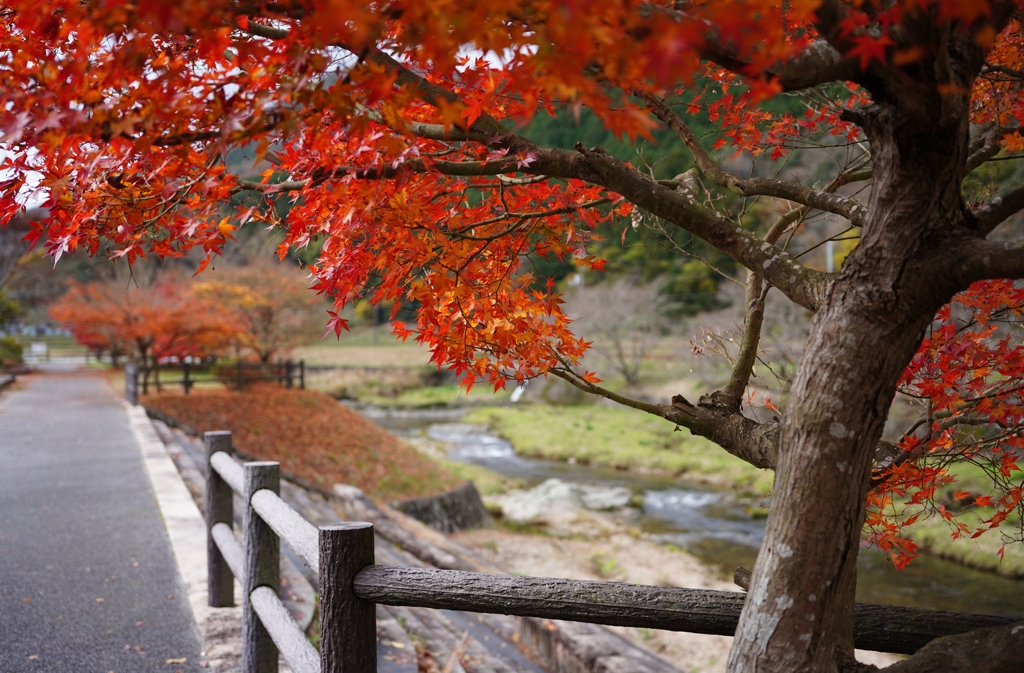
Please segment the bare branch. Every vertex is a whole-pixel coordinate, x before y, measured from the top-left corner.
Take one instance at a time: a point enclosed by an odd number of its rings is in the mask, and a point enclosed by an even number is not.
[[[540,148],[528,140],[517,138],[513,146],[517,154],[529,152],[535,156],[534,162],[523,172],[544,174],[552,177],[573,178],[604,186],[623,196],[633,204],[703,239],[749,269],[762,274],[766,280],[797,304],[814,311],[823,299],[830,280],[828,275],[802,266],[790,255],[763,240],[712,209],[700,205],[689,195],[653,180],[599,148],[588,150],[578,145],[575,152]]]
[[[486,145],[496,140],[494,136],[479,130],[468,130],[455,126],[449,126],[419,122],[406,122],[400,126],[388,122],[380,112],[358,105],[357,110],[368,119],[383,126],[387,126],[401,133],[407,133],[423,139],[441,141],[475,141]]]
[[[759,468],[775,469],[778,449],[778,426],[775,422],[762,424],[745,417],[739,410],[729,408],[722,403],[721,393],[706,395],[695,407],[679,395],[674,397],[671,405],[652,404],[623,396],[584,380],[569,369],[550,370],[555,375],[581,390],[663,418],[698,435],[709,439],[733,455]]]
[[[765,301],[767,291],[759,274],[749,271],[745,291],[746,305],[743,330],[740,347],[729,381],[723,392],[726,398],[739,409],[743,393],[749,382],[756,361],[764,315]]]
[[[247,22],[247,26],[244,30],[252,35],[273,40],[279,40],[286,39],[289,35],[289,30],[270,26],[258,23],[252,20]]]
[[[637,89],[632,92],[644,101],[658,118],[677,134],[688,148],[701,171],[715,183],[727,188],[742,196],[762,195],[785,199],[810,207],[840,215],[861,227],[868,210],[854,200],[810,188],[806,186],[769,178],[754,178],[744,179],[720,168],[701,146],[696,136],[688,127],[679,115],[666,105],[664,101],[650,93]]]
[[[981,73],[983,75],[990,73],[999,73],[1006,76],[1010,79],[1017,80],[1024,80],[1024,72],[1000,65],[995,65],[986,63],[982,66]]]

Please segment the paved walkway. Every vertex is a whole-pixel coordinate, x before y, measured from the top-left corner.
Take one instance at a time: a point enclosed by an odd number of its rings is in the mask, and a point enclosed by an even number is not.
[[[95,673],[200,672],[200,639],[125,409],[102,379],[86,372],[19,377],[17,386],[0,394],[0,672]]]

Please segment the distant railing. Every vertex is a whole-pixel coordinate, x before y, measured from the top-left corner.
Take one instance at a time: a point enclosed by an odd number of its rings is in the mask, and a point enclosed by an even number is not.
[[[276,673],[279,651],[295,673],[372,673],[376,671],[376,604],[459,610],[721,635],[734,635],[746,593],[417,568],[374,565],[374,533],[370,523],[348,522],[314,528],[279,497],[280,471],[278,462],[239,463],[233,458],[230,432],[206,432],[204,438],[208,463],[205,501],[207,529],[209,606],[226,607],[234,604],[233,578],[238,578],[243,589],[243,673]],[[854,616],[854,643],[864,649],[910,654],[935,638],[1016,621],[1005,617],[924,610],[884,605],[856,604]],[[280,538],[284,540],[319,578],[320,650],[318,654],[278,598]],[[242,496],[245,506],[240,543],[233,532],[232,490]]]
[[[164,386],[182,386],[184,394],[188,395],[193,387],[201,381],[196,374],[207,373],[211,375],[210,380],[233,386],[240,391],[247,385],[257,382],[269,381],[282,383],[288,389],[296,386],[305,390],[306,368],[305,361],[288,361],[273,363],[247,363],[239,361],[232,365],[201,365],[185,362],[168,365],[156,365],[149,371],[153,378],[151,384],[145,376],[145,372],[136,364],[125,365],[126,400],[136,405],[140,389],[143,394],[148,393],[148,385],[154,385],[159,391]],[[167,380],[167,372],[180,371],[181,378]],[[160,378],[162,372],[165,378]]]

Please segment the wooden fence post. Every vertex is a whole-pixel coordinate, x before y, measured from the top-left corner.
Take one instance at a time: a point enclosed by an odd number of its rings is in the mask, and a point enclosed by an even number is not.
[[[239,359],[237,363],[237,383],[238,391],[242,393],[243,387],[243,362]]]
[[[320,655],[321,659],[321,673],[376,673],[376,608],[374,603],[362,601],[353,592],[353,578],[363,568],[374,563],[374,537],[372,524],[361,522],[346,522],[319,528]]]
[[[244,542],[245,564],[242,642],[242,669],[244,673],[278,673],[278,651],[271,638],[252,606],[250,596],[253,590],[261,586],[268,586],[276,595],[279,590],[279,559],[280,544],[278,536],[251,506],[251,497],[257,490],[268,489],[276,494],[280,494],[280,477],[279,462],[260,462],[244,463],[244,491],[243,496],[246,506],[244,517]]]
[[[300,360],[299,364],[300,376],[300,389],[305,390],[305,365],[304,360]]]
[[[184,361],[183,364],[183,382],[184,394],[187,396],[189,393],[191,385],[190,376],[190,365],[188,361]]]
[[[289,359],[284,363],[285,371],[285,387],[290,390],[293,386],[294,363]]]
[[[232,437],[229,431],[204,432],[204,439],[207,463],[206,484],[204,504],[207,533],[208,577],[208,604],[213,607],[229,607],[234,605],[234,579],[231,570],[212,536],[213,525],[222,522],[229,526],[233,526],[233,490],[211,466],[210,457],[220,450],[232,456]]]
[[[134,406],[138,405],[138,366],[133,363],[125,364],[124,372],[125,374],[125,394],[126,400],[130,405]]]

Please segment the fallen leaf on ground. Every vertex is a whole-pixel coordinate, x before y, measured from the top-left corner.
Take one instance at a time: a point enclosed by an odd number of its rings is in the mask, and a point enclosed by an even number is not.
[[[182,657],[180,658],[165,658],[164,660],[165,664],[179,664],[188,662],[186,657]]]

